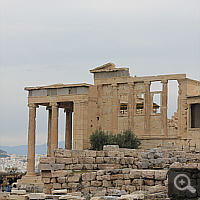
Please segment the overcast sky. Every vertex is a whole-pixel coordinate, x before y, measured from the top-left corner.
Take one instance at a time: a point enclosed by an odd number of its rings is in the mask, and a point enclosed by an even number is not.
[[[28,115],[27,98],[27,92],[23,90],[25,86],[32,86],[45,85],[57,83],[77,83],[82,82],[93,83],[93,75],[88,72],[91,69],[109,62],[115,63],[117,67],[129,67],[132,76],[142,76],[177,73],[185,73],[190,78],[200,80],[200,0],[100,0],[0,0],[1,5],[0,28],[0,97],[0,145],[14,146],[16,145],[27,144]],[[37,129],[36,140],[37,144],[42,144],[46,142],[47,138],[47,112],[42,107],[37,110]],[[169,96],[171,104],[169,113],[170,117],[176,109],[176,92],[177,85],[172,82],[170,87],[172,88]],[[60,108],[59,133],[59,140],[62,141],[64,137],[64,117],[63,110]]]

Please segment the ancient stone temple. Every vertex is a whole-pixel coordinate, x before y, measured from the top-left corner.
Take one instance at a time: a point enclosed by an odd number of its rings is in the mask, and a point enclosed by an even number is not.
[[[117,133],[129,128],[141,139],[143,148],[151,148],[165,145],[169,143],[180,145],[190,142],[191,145],[197,144],[200,148],[200,82],[187,78],[185,74],[178,74],[138,77],[132,77],[129,73],[129,68],[116,68],[113,63],[109,63],[89,71],[94,74],[94,85],[88,84],[59,84],[37,87],[27,87],[24,89],[28,91],[29,120],[28,143],[28,175],[34,175],[36,115],[36,110],[41,106],[45,106],[48,113],[48,142],[47,156],[53,156],[53,150],[58,148],[58,114],[59,108],[64,108],[66,115],[65,149],[71,149],[73,140],[73,149],[80,150],[90,148],[89,139],[90,134],[100,127],[104,130],[110,132]],[[168,99],[168,81],[177,80],[179,87],[178,106],[177,111],[171,119],[167,119]],[[160,82],[163,88],[159,91],[150,91],[150,87],[153,82]],[[157,94],[160,98],[160,105],[154,102],[154,98]]]

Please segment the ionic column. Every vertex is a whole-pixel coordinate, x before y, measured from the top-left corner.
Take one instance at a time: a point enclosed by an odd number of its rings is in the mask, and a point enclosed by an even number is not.
[[[145,87],[145,96],[144,94],[145,102],[144,108],[145,110],[145,121],[144,125],[145,131],[145,135],[150,135],[150,122],[151,106],[150,90],[151,81],[150,83],[150,81],[146,81],[145,83],[144,81]]]
[[[128,108],[128,112],[129,130],[130,128],[133,132],[134,130],[133,131],[134,127],[134,83],[129,83],[129,93]]]
[[[50,144],[51,148],[51,154],[50,154],[52,158],[54,156],[53,151],[53,150],[58,148],[58,105],[57,103],[53,103],[51,104],[52,108],[52,112],[51,125],[51,142],[50,140],[51,146]]]
[[[167,102],[168,94],[167,96],[168,90],[168,82],[167,80],[163,80],[161,81],[162,85],[162,104],[161,111],[162,115],[163,129],[163,133],[164,135],[168,135],[167,120]]]
[[[48,109],[48,134],[47,149],[47,157],[50,157],[51,155],[51,128],[52,114],[52,110],[50,108],[46,108]]]
[[[118,105],[118,95],[117,88],[117,84],[112,84],[112,90],[113,100],[112,104],[113,102],[112,107],[112,129],[113,133],[117,133],[118,131],[118,108],[119,110]]]
[[[69,109],[65,109],[66,115],[66,122],[65,137],[65,149],[72,149],[72,111]]]
[[[34,104],[28,104],[29,108],[29,119],[28,136],[28,147],[27,164],[27,176],[30,176],[35,175],[35,132],[36,124],[35,120],[36,116],[36,105]]]

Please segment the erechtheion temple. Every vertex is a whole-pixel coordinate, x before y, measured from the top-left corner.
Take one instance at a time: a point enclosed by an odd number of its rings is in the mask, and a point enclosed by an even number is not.
[[[162,146],[168,143],[172,143],[176,145],[185,145],[189,142],[193,145],[196,143],[200,148],[200,82],[187,78],[185,74],[178,74],[138,77],[132,77],[129,73],[129,68],[116,68],[113,63],[109,63],[89,71],[94,74],[94,85],[88,84],[59,84],[37,87],[25,87],[28,92],[29,119],[28,140],[28,167],[27,171],[30,176],[34,174],[35,143],[36,117],[36,111],[39,106],[45,106],[48,112],[48,142],[47,156],[53,156],[53,150],[58,148],[58,112],[59,108],[64,108],[66,115],[66,122],[65,145],[65,149],[71,149],[73,140],[73,149],[80,150],[90,148],[89,139],[90,134],[100,127],[105,131],[116,133],[129,128],[141,139],[143,148],[152,148],[158,146]],[[167,119],[168,99],[168,80],[177,80],[179,88],[178,103],[177,111],[171,119]],[[162,86],[161,91],[150,91],[151,82],[161,82]],[[159,105],[153,101],[155,95],[159,95],[161,100]]]

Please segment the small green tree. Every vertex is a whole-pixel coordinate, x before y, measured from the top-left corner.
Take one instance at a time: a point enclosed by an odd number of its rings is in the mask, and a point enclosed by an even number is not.
[[[89,139],[90,139],[91,148],[90,149],[98,151],[101,150],[103,150],[103,145],[106,145],[107,143],[108,134],[105,133],[101,128],[101,126],[98,131],[96,128],[96,131],[92,133],[92,136],[91,134]]]
[[[118,144],[120,148],[138,149],[141,144],[141,140],[130,130],[132,129],[129,129],[125,130],[121,133],[117,134],[116,138],[117,140],[117,144]]]
[[[131,130],[131,129],[124,130],[123,132],[116,135],[111,132],[110,134],[106,133],[100,128],[99,129],[99,130],[94,131],[90,137],[91,150],[103,150],[103,146],[106,145],[119,145],[120,148],[124,148],[137,149],[141,144],[141,140],[137,138],[137,137]]]

